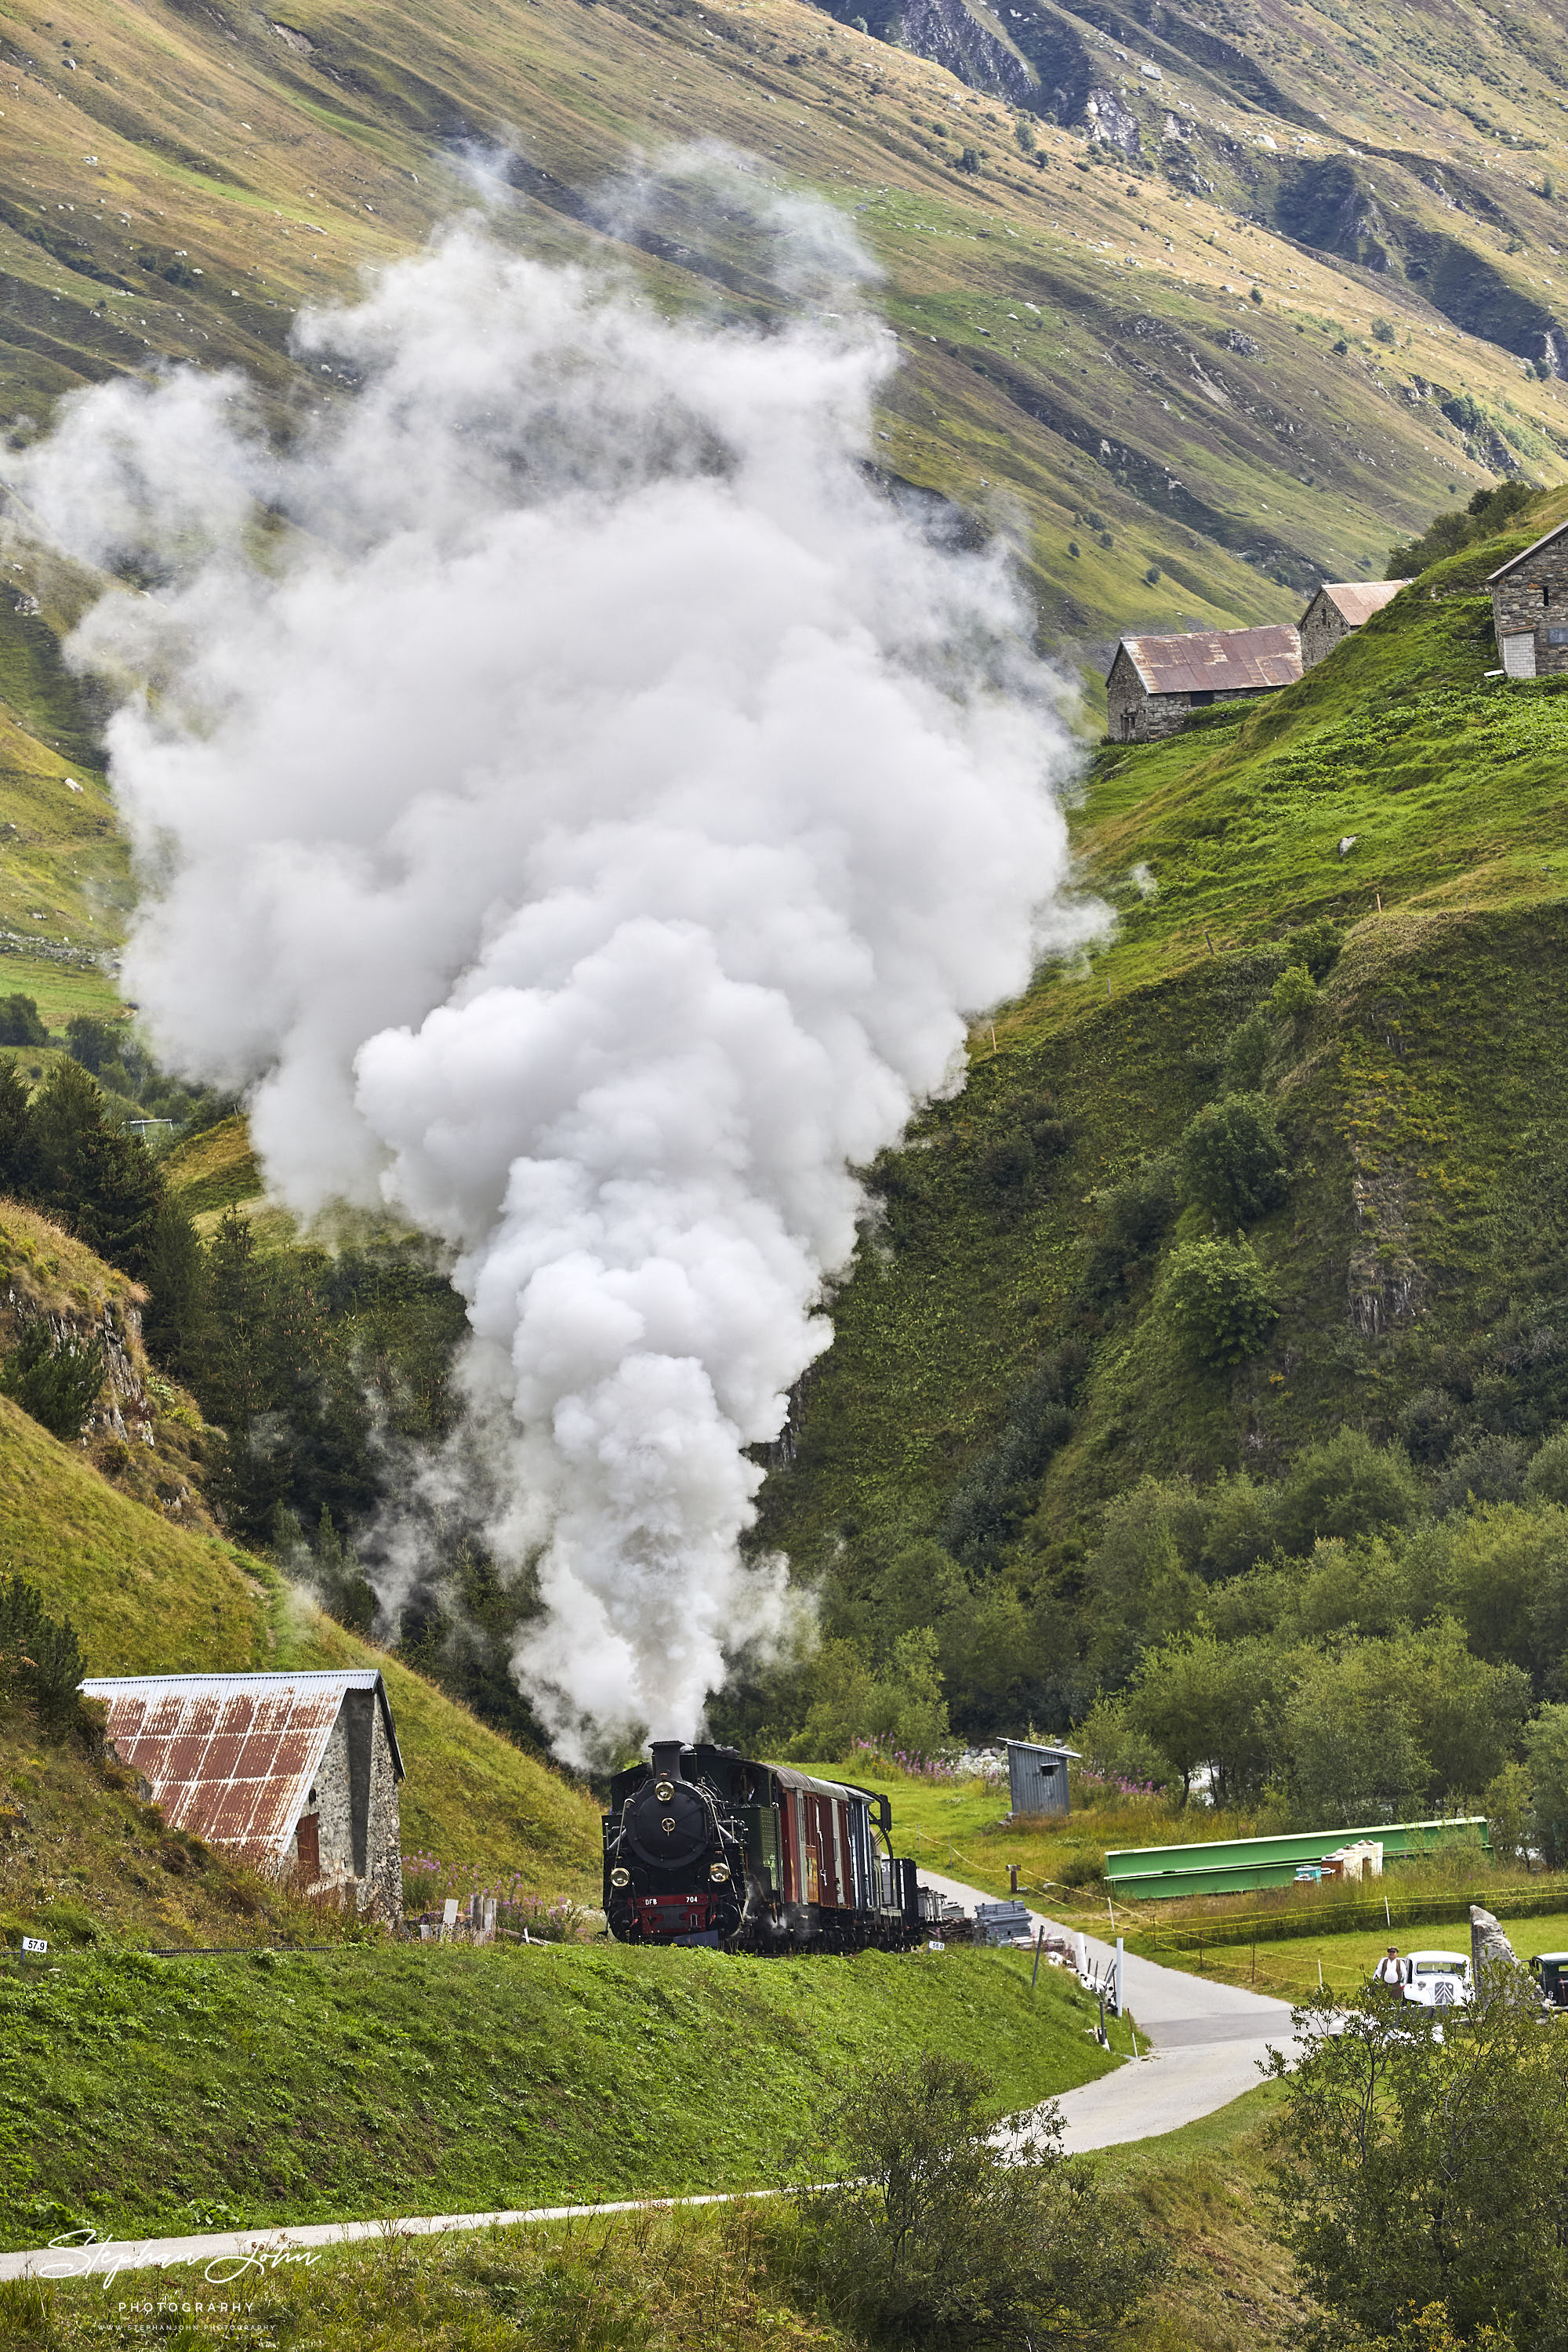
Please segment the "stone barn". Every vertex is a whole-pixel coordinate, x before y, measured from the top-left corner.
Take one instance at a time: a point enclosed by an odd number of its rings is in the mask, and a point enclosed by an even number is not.
[[[1393,600],[1410,582],[1404,580],[1372,583],[1323,583],[1310,603],[1298,625],[1303,670],[1315,667],[1348,635]]]
[[[379,1671],[153,1675],[86,1680],[82,1694],[106,1704],[108,1738],[120,1759],[141,1775],[168,1824],[281,1873],[292,1869],[304,1890],[350,1889],[361,1912],[395,1924],[403,1912],[398,1785],[405,1774],[384,1684]]]
[[[1194,632],[1177,635],[1122,637],[1107,677],[1108,734],[1123,741],[1150,741],[1178,731],[1194,711],[1222,703],[1249,699],[1298,681],[1302,674],[1300,637],[1294,625],[1274,625],[1241,630]]]
[[[1499,650],[1503,668],[1510,677],[1529,678],[1568,671],[1568,523],[1542,536],[1491,575],[1489,581]]]

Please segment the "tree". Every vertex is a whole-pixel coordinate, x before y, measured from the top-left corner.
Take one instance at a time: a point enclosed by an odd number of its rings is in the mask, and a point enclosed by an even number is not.
[[[0,1584],[0,1696],[26,1696],[32,1703],[41,1728],[49,1737],[60,1738],[81,1722],[79,1686],[87,1670],[76,1632],[68,1621],[53,1619],[47,1611],[40,1592],[17,1575]]]
[[[1274,1750],[1272,1717],[1284,1661],[1268,1644],[1253,1639],[1226,1643],[1201,1632],[1152,1651],[1141,1661],[1126,1697],[1126,1719],[1155,1745],[1182,1777],[1184,1803],[1194,1772],[1203,1766],[1213,1770],[1215,1801],[1228,1805],[1262,1787]]]
[[[1165,2261],[1137,2210],[1061,2155],[1059,2116],[1050,2111],[1020,2144],[998,2147],[987,2078],[969,2063],[933,2053],[899,2064],[881,2060],[862,2072],[820,2117],[817,2163],[842,2179],[799,2199],[792,2260],[801,2284],[834,2320],[870,2344],[908,2352],[982,2352],[984,2347],[1057,2352],[1119,2342]]]
[[[1413,1708],[1387,1643],[1351,1641],[1335,1651],[1310,1656],[1298,1675],[1280,1712],[1280,1751],[1293,1812],[1316,1827],[1347,1828],[1404,1818],[1430,1779],[1430,1765],[1416,1736]]]
[[[39,1014],[36,1001],[30,996],[17,992],[0,997],[0,1045],[17,1047],[45,1046],[48,1042],[48,1031]]]
[[[146,1258],[144,1276],[150,1297],[142,1316],[142,1339],[152,1359],[168,1373],[192,1385],[199,1375],[207,1322],[205,1253],[191,1219],[173,1198],[163,1196],[155,1216]]]
[[[1254,1222],[1286,1199],[1289,1184],[1284,1153],[1270,1105],[1259,1093],[1226,1094],[1200,1111],[1185,1129],[1177,1145],[1177,1181],[1184,1199],[1210,1215],[1220,1228],[1228,1232]]]
[[[1404,1453],[1396,1447],[1379,1448],[1361,1431],[1342,1429],[1330,1439],[1298,1454],[1280,1490],[1278,1511],[1279,1539],[1288,1551],[1306,1553],[1319,1538],[1354,1538],[1385,1527],[1405,1525],[1416,1517],[1422,1502],[1421,1488]]]
[[[163,1190],[158,1168],[140,1142],[110,1128],[104,1120],[102,1097],[91,1076],[74,1059],[60,1059],[51,1069],[31,1102],[29,1118],[40,1161],[34,1198],[98,1254],[139,1279],[145,1271]]]
[[[28,1202],[37,1197],[42,1166],[41,1153],[33,1126],[28,1088],[13,1063],[0,1063],[0,1194]]]
[[[75,1442],[106,1377],[106,1355],[101,1339],[85,1339],[71,1331],[57,1334],[47,1318],[38,1315],[28,1321],[18,1343],[0,1367],[0,1391],[62,1442]]]
[[[1531,2352],[1562,2352],[1568,2344],[1568,2037],[1542,2029],[1538,2004],[1523,1971],[1489,1971],[1459,2030],[1445,2029],[1436,2013],[1392,2001],[1371,1988],[1356,1997],[1316,2000],[1296,2013],[1301,2056],[1293,2072],[1282,2053],[1272,2061],[1285,2100],[1276,2135],[1275,2203],[1304,2284],[1329,2317],[1319,2340],[1401,2339],[1412,2306],[1445,2305],[1456,2336],[1469,2345],[1492,2326]]]
[[[1199,1360],[1215,1368],[1230,1367],[1263,1346],[1279,1315],[1266,1272],[1247,1244],[1210,1240],[1185,1243],[1173,1252],[1166,1273],[1164,1300],[1167,1313]]]
[[[1568,1860],[1568,1705],[1555,1704],[1542,1707],[1523,1733],[1526,1767],[1531,1778],[1532,1833],[1550,1866],[1561,1869]]]

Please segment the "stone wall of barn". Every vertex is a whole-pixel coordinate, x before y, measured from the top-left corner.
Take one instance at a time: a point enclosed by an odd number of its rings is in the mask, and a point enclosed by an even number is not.
[[[397,1782],[382,1712],[373,1691],[350,1691],[345,1696],[285,1856],[305,1870],[313,1824],[320,1870],[308,1875],[308,1885],[355,1888],[359,1911],[394,1923],[402,1917],[403,1899]]]
[[[1568,672],[1568,545],[1559,544],[1548,547],[1511,571],[1492,588],[1493,616],[1502,665],[1510,676],[1528,677]]]
[[[1279,689],[1269,688],[1212,691],[1201,702],[1191,693],[1148,694],[1134,674],[1131,689],[1116,681],[1114,676],[1108,685],[1108,735],[1114,740],[1146,742],[1163,740],[1179,732],[1195,710],[1235,702],[1249,702]]]
[[[1308,608],[1300,624],[1300,633],[1302,666],[1304,671],[1323,659],[1350,632],[1349,625],[1337,606],[1325,592],[1320,591]]]

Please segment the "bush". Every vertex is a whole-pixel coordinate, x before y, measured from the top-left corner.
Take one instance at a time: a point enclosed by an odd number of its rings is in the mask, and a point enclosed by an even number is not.
[[[42,1046],[48,1043],[48,1032],[38,1013],[36,1000],[18,992],[0,998],[0,1045],[19,1047]]]
[[[1283,1150],[1270,1107],[1261,1094],[1227,1094],[1198,1113],[1184,1130],[1177,1145],[1177,1180],[1184,1199],[1208,1213],[1220,1227],[1230,1231],[1252,1222],[1286,1199],[1289,1184]]]
[[[95,1337],[87,1340],[71,1332],[58,1336],[46,1319],[39,1316],[28,1323],[19,1342],[0,1368],[0,1391],[55,1436],[68,1444],[79,1437],[105,1377],[106,1357],[102,1340]]]
[[[1201,1360],[1218,1368],[1233,1365],[1263,1346],[1278,1316],[1267,1274],[1247,1244],[1215,1241],[1185,1243],[1173,1253],[1163,1290],[1167,1313]]]
[[[976,2068],[942,2055],[929,2054],[899,2067],[868,2068],[827,2110],[820,2122],[824,2159],[848,2179],[800,2199],[794,2263],[803,2287],[833,2319],[875,2347],[897,2347],[899,2352],[973,2352],[1031,2346],[1036,2352],[1121,2342],[1139,2303],[1163,2269],[1163,2257],[1134,2209],[1061,2156],[1059,2118],[1053,2111],[1021,2147],[994,2147],[988,2081]]]
[[[1303,963],[1292,963],[1281,973],[1270,991],[1267,1003],[1269,1013],[1276,1018],[1299,1023],[1310,1017],[1321,1000],[1318,985]]]
[[[1524,1492],[1531,1500],[1568,1506],[1568,1429],[1561,1430],[1543,1443],[1533,1456],[1525,1474]]]
[[[1434,1505],[1441,1516],[1466,1509],[1472,1500],[1479,1503],[1518,1502],[1524,1492],[1525,1464],[1522,1447],[1511,1439],[1484,1432],[1473,1434],[1450,1454],[1433,1484]]]
[[[973,146],[964,146],[962,152],[957,168],[966,173],[978,176],[981,169],[981,163],[978,151]]]
[[[1014,1205],[1026,1191],[1036,1167],[1036,1150],[1029,1136],[1018,1130],[1002,1138],[983,1155],[979,1169],[982,1184],[999,1204]]]
[[[1419,1513],[1422,1490],[1406,1457],[1399,1448],[1380,1449],[1362,1432],[1346,1429],[1319,1445],[1303,1449],[1292,1465],[1279,1494],[1278,1524],[1280,1542],[1289,1552],[1306,1553],[1317,1539],[1338,1537],[1351,1539],[1385,1527],[1405,1525]]]
[[[1371,330],[1373,339],[1382,345],[1392,347],[1396,343],[1396,331],[1392,322],[1385,318],[1378,318],[1373,321]]]
[[[76,1631],[68,1622],[50,1618],[39,1592],[18,1576],[0,1584],[0,1693],[13,1698],[21,1694],[31,1701],[44,1733],[58,1738],[85,1723],[79,1687],[86,1668]]]
[[[1152,586],[1158,583],[1162,576],[1161,567],[1156,564],[1151,564],[1145,571],[1143,577],[1146,583]]]
[[[1293,963],[1302,964],[1313,980],[1321,982],[1337,961],[1342,948],[1342,938],[1339,929],[1331,919],[1321,918],[1296,929],[1289,935],[1285,943]]]
[[[1177,1197],[1174,1167],[1170,1155],[1162,1153],[1143,1159],[1127,1176],[1096,1190],[1089,1198],[1097,1230],[1091,1250],[1087,1276],[1091,1289],[1102,1289],[1125,1281],[1137,1264],[1155,1248],[1177,1211]]]
[[[1270,2063],[1284,2086],[1275,2187],[1286,2240],[1296,2255],[1303,2284],[1330,2322],[1320,2336],[1341,2345],[1386,2341],[1403,2314],[1444,2306],[1455,2338],[1471,2347],[1498,2342],[1489,2329],[1533,2352],[1563,2352],[1568,2344],[1568,2235],[1563,2227],[1563,2180],[1568,2172],[1568,2037],[1542,2028],[1533,1991],[1522,1972],[1491,1971],[1460,2032],[1445,2033],[1438,2014],[1391,2002],[1370,1989],[1349,2001],[1313,2000],[1298,2021],[1303,2053],[1294,2072],[1280,2053]],[[1444,2335],[1426,2328],[1401,2331],[1400,2341],[1436,2351]]]

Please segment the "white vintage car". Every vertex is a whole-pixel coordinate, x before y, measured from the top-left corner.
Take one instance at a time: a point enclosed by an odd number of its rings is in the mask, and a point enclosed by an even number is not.
[[[1440,1950],[1415,1951],[1407,1956],[1408,1975],[1403,1990],[1405,2000],[1431,2009],[1443,2010],[1469,2004],[1472,1998],[1471,1961],[1468,1956]]]

